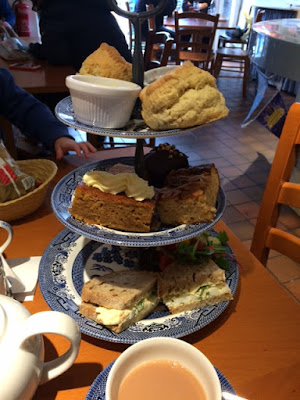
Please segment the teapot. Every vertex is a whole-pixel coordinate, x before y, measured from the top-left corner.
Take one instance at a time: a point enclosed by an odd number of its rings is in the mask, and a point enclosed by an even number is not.
[[[32,398],[36,390],[38,385],[46,382],[58,376],[71,367],[78,354],[81,335],[77,323],[69,316],[63,313],[54,311],[46,311],[37,313],[33,315],[19,302],[12,298],[0,294],[0,398],[7,400],[28,400]],[[70,343],[70,348],[62,355],[51,361],[44,362],[44,344],[42,336],[43,333],[52,333],[60,335],[66,338]]]

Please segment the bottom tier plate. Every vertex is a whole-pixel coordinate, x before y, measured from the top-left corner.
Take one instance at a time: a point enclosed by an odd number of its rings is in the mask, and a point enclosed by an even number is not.
[[[70,315],[78,324],[82,333],[94,337],[111,342],[128,343],[134,343],[150,337],[160,336],[180,338],[201,329],[217,318],[228,306],[229,302],[225,302],[212,306],[172,315],[165,309],[158,309],[147,317],[118,334],[112,332],[103,326],[84,317],[79,312],[79,306],[81,302],[81,292],[83,284],[94,276],[123,269],[138,267],[141,249],[137,248],[113,246],[88,239],[65,228],[61,233],[57,235],[47,247],[41,259],[39,270],[39,283],[42,294],[51,309]],[[234,295],[238,282],[238,267],[234,259],[231,248],[227,245],[227,252],[229,256],[229,266],[226,272],[226,281]]]

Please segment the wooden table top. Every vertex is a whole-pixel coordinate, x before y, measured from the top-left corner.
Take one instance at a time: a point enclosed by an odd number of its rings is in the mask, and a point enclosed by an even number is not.
[[[198,18],[185,18],[180,20],[180,26],[185,27],[193,28],[194,27],[212,27],[213,23],[210,21],[202,20]],[[228,27],[228,22],[229,21],[224,18],[220,17],[218,24],[217,29],[236,29]],[[164,25],[171,28],[175,28],[175,18],[172,16],[168,17],[164,17]]]
[[[14,78],[16,84],[29,92],[34,94],[41,93],[69,92],[65,84],[65,77],[76,72],[72,67],[68,66],[54,66],[47,64],[47,62],[41,60],[37,60],[33,63],[41,65],[40,69],[33,71],[25,71],[21,70],[9,69],[9,65],[14,63],[14,61],[7,61],[0,57],[0,68],[6,68],[10,71]],[[27,62],[21,62],[26,64]]]
[[[299,304],[284,290],[221,220],[214,227],[218,230],[226,230],[229,237],[229,242],[240,264],[240,282],[233,301],[217,319],[199,331],[182,338],[202,351],[229,381],[239,395],[250,400],[297,400],[300,395],[300,321]],[[78,357],[74,365],[62,375],[37,389],[34,399],[53,400],[83,400],[97,375],[129,345],[109,343],[87,336],[83,334]],[[41,255],[49,243],[64,227],[52,213],[50,203],[50,190],[43,206],[32,215],[12,224],[14,233],[13,239],[6,252],[6,257],[11,258]],[[45,344],[47,359],[66,350],[67,342],[59,337],[45,335]],[[83,158],[79,159],[74,156],[68,156],[58,163],[59,171],[51,187],[65,174],[76,167],[87,162]],[[90,161],[134,155],[134,147],[99,152],[91,155]],[[33,302],[24,303],[31,313],[49,309],[38,287]]]

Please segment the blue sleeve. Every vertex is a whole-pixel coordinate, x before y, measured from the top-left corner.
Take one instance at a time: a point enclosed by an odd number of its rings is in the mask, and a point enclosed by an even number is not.
[[[182,4],[182,10],[185,11],[189,11],[189,7],[191,7],[186,3],[191,3],[192,5],[192,1],[185,0],[187,1],[183,1]]]
[[[146,11],[146,4],[152,4],[156,7],[160,2],[162,0],[137,0],[135,6],[135,12],[139,12]],[[177,0],[168,0],[164,10],[163,13],[165,15],[171,15],[173,11],[174,11],[177,5]]]
[[[137,0],[135,4],[135,12],[141,12],[146,11],[146,1],[144,0]]]
[[[7,0],[0,0],[0,17],[1,17],[12,26],[15,24],[15,15]]]
[[[21,130],[26,135],[37,141],[41,142],[49,148],[52,148],[55,140],[60,137],[65,136],[70,137],[67,127],[58,120],[52,113],[48,107],[27,92],[16,85],[10,72],[6,69],[0,68],[0,114]]]

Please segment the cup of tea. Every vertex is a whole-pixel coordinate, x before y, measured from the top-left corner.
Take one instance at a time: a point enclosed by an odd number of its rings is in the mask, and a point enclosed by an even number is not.
[[[157,400],[162,400],[168,398],[175,400],[186,398],[196,400],[221,400],[221,385],[216,371],[212,364],[206,356],[194,346],[182,340],[173,338],[158,337],[143,340],[134,344],[125,350],[118,358],[113,365],[109,373],[106,385],[106,400],[132,400],[149,398]]]

